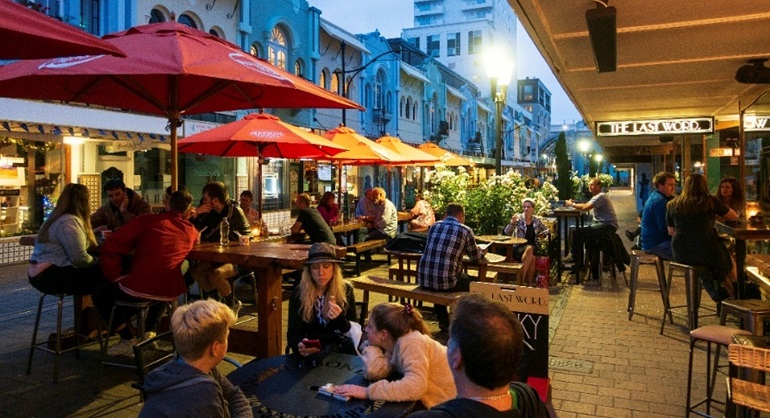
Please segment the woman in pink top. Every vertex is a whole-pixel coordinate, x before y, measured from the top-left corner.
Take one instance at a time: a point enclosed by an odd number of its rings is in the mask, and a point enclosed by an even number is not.
[[[327,192],[323,194],[317,207],[318,210],[325,221],[330,225],[334,225],[338,223],[338,219],[339,209],[337,205],[334,201],[335,200],[335,196],[333,192]]]

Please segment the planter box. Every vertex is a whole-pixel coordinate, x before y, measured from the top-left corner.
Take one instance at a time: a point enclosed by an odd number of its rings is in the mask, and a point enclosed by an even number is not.
[[[27,263],[32,253],[33,247],[31,246],[23,246],[19,244],[19,236],[8,237],[0,238],[0,266],[14,264]]]

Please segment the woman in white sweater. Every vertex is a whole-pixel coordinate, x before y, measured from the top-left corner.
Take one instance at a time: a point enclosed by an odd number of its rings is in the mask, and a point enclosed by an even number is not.
[[[409,304],[404,306],[393,303],[384,303],[376,306],[371,310],[365,330],[369,345],[363,349],[364,373],[367,380],[378,380],[366,387],[355,385],[342,385],[334,389],[336,393],[355,398],[388,401],[420,401],[426,409],[456,397],[456,389],[446,356],[446,347],[431,338],[420,313]],[[404,376],[400,379],[391,381],[383,379],[392,372],[396,372]]]

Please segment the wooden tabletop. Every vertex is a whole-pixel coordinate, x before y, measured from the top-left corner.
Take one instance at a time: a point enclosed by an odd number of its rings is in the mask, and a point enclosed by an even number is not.
[[[735,221],[715,222],[715,227],[718,231],[740,240],[761,240],[770,239],[770,225],[763,222],[755,223],[748,222],[746,219],[742,219]]]
[[[504,236],[496,235],[480,235],[475,238],[480,241],[490,242],[495,244],[508,245],[519,245],[524,244],[528,241],[524,238],[520,237],[516,237],[503,235]]]
[[[217,243],[206,243],[196,244],[188,255],[188,259],[218,263],[231,263],[247,268],[256,269],[268,267],[279,267],[287,269],[301,269],[307,259],[310,244],[298,244],[267,242],[253,242],[248,245],[239,245],[234,241],[226,246],[222,246]],[[337,247],[337,257],[342,258],[347,254],[345,247]]]

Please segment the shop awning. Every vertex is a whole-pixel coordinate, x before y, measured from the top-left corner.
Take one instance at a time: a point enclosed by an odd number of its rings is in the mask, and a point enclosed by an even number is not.
[[[340,41],[344,41],[347,45],[357,49],[365,53],[369,54],[370,52],[355,36],[347,32],[343,29],[324,19],[320,19],[320,25],[321,29],[328,33],[332,37]]]
[[[426,83],[430,83],[430,80],[424,75],[416,68],[401,61],[400,64],[400,68],[408,75]]]
[[[458,98],[462,101],[466,101],[466,98],[461,91],[448,85],[446,87],[448,93]]]

